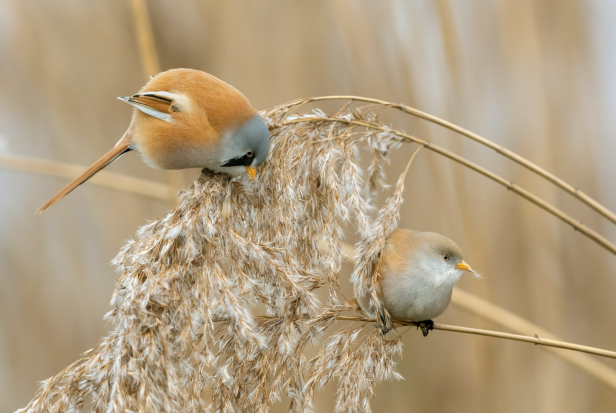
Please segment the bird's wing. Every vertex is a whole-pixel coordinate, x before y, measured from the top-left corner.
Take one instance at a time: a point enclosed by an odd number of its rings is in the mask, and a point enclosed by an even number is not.
[[[125,153],[131,150],[131,143],[129,134],[127,132],[114,147],[79,176],[76,178],[63,189],[40,208],[36,212],[36,214],[40,214],[48,208],[56,203],[66,195],[85,182],[95,174],[102,169],[117,159]]]
[[[117,98],[135,107],[145,113],[156,118],[169,122],[172,118],[171,113],[173,110],[173,106],[175,94],[161,91],[156,91],[152,92],[139,93],[131,96],[119,97]]]

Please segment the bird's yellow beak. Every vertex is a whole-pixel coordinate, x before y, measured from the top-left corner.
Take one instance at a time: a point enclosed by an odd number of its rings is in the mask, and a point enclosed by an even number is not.
[[[456,265],[456,269],[466,270],[470,272],[474,272],[472,269],[465,261],[462,261],[457,264]]]
[[[250,177],[250,180],[253,180],[256,173],[256,169],[254,167],[250,166],[246,166],[246,168],[247,172]]]
[[[465,261],[461,261],[457,264],[456,265],[455,269],[465,270],[471,272],[475,277],[477,279],[481,278],[480,274],[479,274],[472,269]]]

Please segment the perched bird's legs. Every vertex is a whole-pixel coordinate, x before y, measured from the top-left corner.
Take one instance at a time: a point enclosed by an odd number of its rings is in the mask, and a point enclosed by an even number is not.
[[[420,321],[416,323],[417,328],[421,329],[423,336],[426,337],[430,331],[434,329],[434,322],[431,320],[426,320],[424,321]]]
[[[383,335],[387,334],[392,328],[393,326],[390,318],[388,314],[384,311],[378,313],[378,319],[376,320],[380,319],[380,324],[378,321],[374,324],[375,328],[380,328],[381,331]]]

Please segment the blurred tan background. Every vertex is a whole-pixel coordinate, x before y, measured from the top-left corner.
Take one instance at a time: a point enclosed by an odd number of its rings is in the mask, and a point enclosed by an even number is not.
[[[616,2],[607,0],[523,0],[259,1],[149,0],[148,5],[162,69],[189,67],[207,71],[241,89],[259,110],[301,97],[332,94],[353,94],[404,103],[459,124],[517,152],[587,192],[612,210],[616,210],[616,80]],[[68,180],[0,168],[0,411],[12,411],[28,403],[40,381],[60,371],[97,342],[110,327],[102,322],[117,278],[109,262],[140,225],[163,215],[172,205],[168,202],[87,184],[39,217],[32,213]],[[408,176],[402,226],[439,232],[456,240],[466,253],[466,260],[486,277],[481,283],[463,276],[460,286],[551,331],[567,341],[616,350],[616,258],[547,213],[484,178],[430,152],[421,151]],[[135,93],[145,82],[129,0],[86,2],[75,0],[0,0],[0,156],[16,155],[88,166],[122,137],[132,111],[115,97]],[[607,412],[616,409],[616,390],[533,345],[436,331],[427,338],[408,332],[399,369],[406,381],[380,384],[372,405],[374,411],[453,412]],[[437,127],[402,115],[391,117],[396,127],[454,150],[538,194],[615,242],[616,228],[565,193],[487,149]],[[108,170],[167,184],[168,175],[145,167],[133,154],[113,164]],[[503,328],[452,306],[438,322],[498,330]],[[406,146],[394,154],[389,177],[393,182],[414,148]],[[319,412],[332,411],[332,387],[319,397]],[[183,174],[187,186],[198,170]],[[616,369],[614,360],[598,360]]]

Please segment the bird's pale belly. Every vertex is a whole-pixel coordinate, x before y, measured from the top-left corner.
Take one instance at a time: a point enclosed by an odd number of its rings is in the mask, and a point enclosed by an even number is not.
[[[451,300],[452,288],[435,288],[435,286],[428,283],[416,282],[404,282],[390,283],[388,279],[383,279],[382,284],[385,308],[393,318],[406,319],[414,321],[419,321],[430,320],[442,314],[448,306]]]

